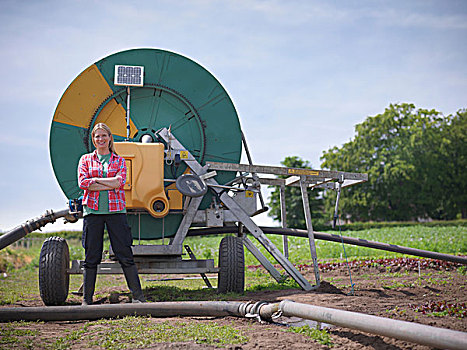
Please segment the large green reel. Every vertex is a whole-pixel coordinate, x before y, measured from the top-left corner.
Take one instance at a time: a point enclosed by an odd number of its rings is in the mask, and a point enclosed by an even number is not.
[[[111,128],[116,141],[123,141],[126,136],[127,87],[114,85],[114,65],[144,66],[144,87],[131,87],[130,116],[130,141],[139,142],[143,134],[154,136],[158,129],[170,126],[173,134],[197,159],[202,164],[211,161],[239,163],[241,154],[241,131],[237,113],[229,96],[217,79],[200,65],[185,57],[172,52],[155,49],[135,49],[116,53],[104,58],[84,70],[70,85],[64,93],[55,111],[50,132],[50,154],[53,168],[59,184],[68,199],[78,198],[82,193],[77,184],[77,166],[80,156],[93,150],[89,132],[97,122],[104,122]],[[144,239],[154,239],[162,237],[162,226],[166,237],[171,237],[175,232],[183,215],[171,213],[163,219],[156,219],[146,214],[128,216],[134,237],[140,237]],[[183,166],[177,168],[165,165],[165,178],[175,178],[185,171]],[[215,180],[222,184],[233,179],[234,173],[219,173]],[[202,204],[202,208],[207,206],[211,200],[209,192]]]

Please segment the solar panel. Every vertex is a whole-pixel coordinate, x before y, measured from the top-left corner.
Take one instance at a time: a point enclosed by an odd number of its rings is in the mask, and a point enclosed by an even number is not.
[[[115,65],[114,85],[127,86],[143,86],[144,66],[135,66],[119,65]]]

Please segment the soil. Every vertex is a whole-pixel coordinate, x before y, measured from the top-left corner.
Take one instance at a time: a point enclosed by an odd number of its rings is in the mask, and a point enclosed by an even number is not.
[[[344,264],[320,264],[321,286],[315,291],[307,292],[297,289],[271,290],[246,293],[235,300],[276,302],[286,299],[298,302],[362,313],[460,331],[467,332],[467,295],[466,291],[467,277],[464,269],[455,264],[437,262],[424,259],[389,259],[385,261],[353,262],[350,271],[354,286],[352,291],[349,274],[349,268]],[[186,322],[207,323],[214,322],[220,325],[232,325],[250,339],[245,344],[225,346],[229,349],[330,349],[305,335],[285,331],[289,326],[284,325],[301,320],[280,318],[276,323],[258,322],[257,320],[231,317],[191,317],[182,319]],[[326,328],[333,344],[332,349],[429,349],[429,347],[351,329],[328,325]],[[40,332],[40,341],[36,341],[33,348],[47,348],[50,343],[63,336],[64,332],[81,329],[87,321],[81,322],[58,322],[32,323],[29,328]],[[216,349],[220,347],[189,343],[163,343],[153,344],[151,349]],[[309,281],[314,282],[314,273],[312,267],[303,265],[298,267]],[[39,296],[15,306],[43,306]],[[178,322],[181,318],[153,318],[150,322]],[[73,344],[72,349],[93,348],[88,344],[76,340]],[[78,296],[70,296],[68,302],[79,302]],[[128,302],[127,298],[117,297],[117,302]],[[261,268],[253,266],[249,269]],[[110,302],[108,299],[100,302]],[[124,285],[119,290],[124,290]]]

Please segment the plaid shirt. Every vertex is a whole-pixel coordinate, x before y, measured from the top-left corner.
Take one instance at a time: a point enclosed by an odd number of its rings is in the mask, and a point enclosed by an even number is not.
[[[96,182],[92,178],[103,178],[103,166],[99,161],[97,155],[97,151],[83,155],[79,161],[78,170],[78,187],[84,190],[83,205],[87,205],[90,209],[99,210],[99,191],[95,191],[89,190],[89,187]],[[125,183],[127,170],[125,160],[121,157],[114,153],[112,153],[108,166],[107,173],[107,177],[115,177],[120,170],[122,179],[120,188],[108,190],[109,198],[109,211],[111,212],[124,210],[126,206],[123,187]]]

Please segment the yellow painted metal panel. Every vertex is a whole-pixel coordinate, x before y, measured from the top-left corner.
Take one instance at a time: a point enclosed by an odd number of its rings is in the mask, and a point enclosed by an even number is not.
[[[111,129],[113,134],[118,136],[127,137],[126,126],[126,110],[119,104],[113,99],[107,103],[101,111],[98,116],[95,123],[105,123]],[[130,117],[130,135],[134,135],[137,131],[137,130]]]
[[[84,128],[88,127],[92,116],[104,99],[113,93],[107,82],[99,70],[96,65],[92,65],[80,74],[70,85],[63,95],[56,109],[53,120],[62,123]]]
[[[126,181],[124,185],[124,190],[130,190],[132,186],[132,163],[131,159],[127,159],[127,158],[125,159],[127,170],[127,172]]]
[[[174,184],[170,184],[172,185],[167,186],[166,191],[167,189],[167,198],[168,196],[170,210],[182,210],[183,208],[183,194],[176,189],[176,185]]]

